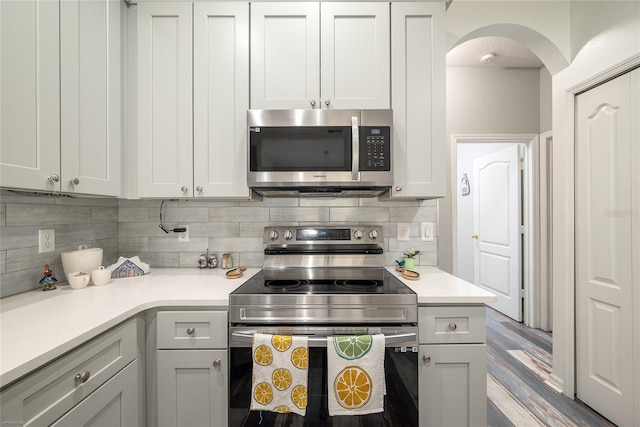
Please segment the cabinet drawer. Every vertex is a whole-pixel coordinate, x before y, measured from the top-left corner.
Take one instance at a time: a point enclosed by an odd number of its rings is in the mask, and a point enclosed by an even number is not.
[[[486,338],[486,313],[484,305],[478,306],[439,306],[419,307],[418,311],[419,333],[419,340],[420,344],[439,343],[484,343]]]
[[[103,384],[137,357],[138,349],[138,331],[144,331],[142,319],[133,319],[89,342],[34,373],[2,392],[1,398],[2,404],[1,424],[49,425]],[[88,377],[84,382],[76,377],[88,372]]]
[[[157,313],[157,349],[180,349],[227,348],[227,311],[162,311]]]

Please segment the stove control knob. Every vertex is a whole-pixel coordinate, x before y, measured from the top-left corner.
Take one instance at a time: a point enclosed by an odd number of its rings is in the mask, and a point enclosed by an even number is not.
[[[270,231],[268,236],[271,241],[276,240],[278,238],[278,234],[276,230],[271,230],[273,231]]]
[[[373,240],[374,240],[378,237],[378,233],[377,230],[371,230],[369,233],[369,238]]]
[[[354,233],[354,237],[359,240],[363,238],[364,234],[363,230],[356,230]]]
[[[285,230],[283,234],[286,241],[287,240],[291,240],[293,238],[293,234],[291,230]]]

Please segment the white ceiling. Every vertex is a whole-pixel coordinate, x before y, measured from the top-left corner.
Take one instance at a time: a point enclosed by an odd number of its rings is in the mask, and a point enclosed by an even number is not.
[[[446,67],[475,67],[498,68],[540,68],[544,66],[538,57],[522,44],[507,38],[499,37],[482,37],[465,42],[449,51],[446,58]],[[490,63],[482,63],[479,58],[488,53],[495,53],[496,57]]]

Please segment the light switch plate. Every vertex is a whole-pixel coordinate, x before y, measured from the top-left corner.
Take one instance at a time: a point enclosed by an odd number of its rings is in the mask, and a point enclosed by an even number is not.
[[[186,231],[179,233],[178,234],[178,242],[189,242],[189,226],[187,225],[182,226],[182,225],[177,228],[186,228]]]
[[[434,239],[434,223],[432,222],[422,222],[421,225],[421,241],[433,241]]]

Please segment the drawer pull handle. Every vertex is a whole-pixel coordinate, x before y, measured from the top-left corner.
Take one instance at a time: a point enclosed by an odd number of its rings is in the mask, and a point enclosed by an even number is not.
[[[88,371],[86,371],[82,373],[77,373],[74,378],[75,382],[79,382],[83,384],[87,382],[90,377],[90,372]]]
[[[453,322],[449,324],[449,328],[451,331],[455,331],[457,328],[457,327],[456,323],[453,323]]]
[[[423,362],[426,363],[430,363],[431,361],[431,357],[428,355],[424,355],[423,358]]]
[[[214,360],[212,364],[214,368],[220,368],[221,366],[221,359],[217,359],[215,360]]]
[[[188,327],[186,331],[188,335],[193,335],[195,331],[195,328],[191,327]]]

